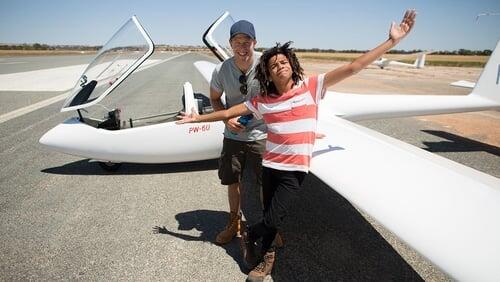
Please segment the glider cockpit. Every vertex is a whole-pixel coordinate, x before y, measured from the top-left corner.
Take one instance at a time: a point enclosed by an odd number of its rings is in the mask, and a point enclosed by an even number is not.
[[[68,96],[61,110],[63,112],[77,110],[81,122],[96,128],[112,130],[116,130],[171,121],[175,121],[179,111],[186,109],[186,101],[190,109],[194,104],[200,113],[204,113],[212,111],[208,97],[200,93],[194,93],[189,83],[184,84],[183,88],[184,92],[181,98],[183,107],[179,110],[126,119],[122,121],[121,109],[117,108],[109,109],[99,103],[113,91],[154,53],[154,43],[135,16],[125,23],[100,50],[94,59],[87,67]],[[97,105],[106,109],[105,118],[96,118],[86,113],[88,108]]]

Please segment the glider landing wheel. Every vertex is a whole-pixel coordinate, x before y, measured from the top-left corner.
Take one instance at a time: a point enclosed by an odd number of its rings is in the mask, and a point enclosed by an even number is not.
[[[119,163],[107,162],[103,162],[99,161],[98,163],[102,169],[103,169],[107,171],[117,171],[120,167],[123,164]]]

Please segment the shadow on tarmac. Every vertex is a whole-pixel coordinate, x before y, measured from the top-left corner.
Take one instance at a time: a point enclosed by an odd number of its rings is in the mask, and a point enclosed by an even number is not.
[[[196,210],[179,213],[174,217],[178,222],[178,231],[186,231],[195,229],[201,233],[198,237],[184,234],[158,226],[153,227],[153,233],[165,234],[189,241],[200,241],[207,242],[225,249],[226,253],[233,258],[238,265],[242,273],[248,273],[242,259],[238,238],[234,239],[229,243],[225,245],[219,245],[215,243],[215,239],[218,233],[223,230],[227,223],[229,218],[229,212],[224,211],[202,210]],[[242,186],[244,187],[241,191],[242,195],[241,206],[243,217],[242,225],[247,224],[251,225],[257,222],[262,216],[262,207],[260,201],[260,187],[257,183],[255,176],[251,171],[245,170],[242,179]],[[215,160],[216,170],[219,161]]]
[[[227,222],[229,216],[229,212],[206,210],[196,210],[194,211],[190,211],[177,214],[175,217],[178,222],[178,228],[176,231],[170,230],[163,226],[164,227],[157,226],[153,227],[153,233],[160,234],[164,234],[188,241],[199,241],[211,243],[214,245],[222,247],[228,255],[232,257],[239,266],[241,271],[245,273],[245,267],[241,258],[238,240],[233,240],[229,243],[225,245],[218,245],[213,242],[218,232],[222,230]],[[200,236],[187,235],[177,231],[187,231],[195,229],[200,232]]]
[[[422,148],[430,152],[471,152],[482,151],[496,156],[500,156],[500,148],[484,143],[450,133],[448,132],[432,130],[423,130],[421,131],[445,139],[448,141],[428,142],[422,142],[427,148]]]
[[[47,168],[40,171],[44,173],[66,175],[130,175],[153,174],[158,174],[173,173],[198,171],[215,170],[218,168],[218,160],[216,159],[201,161],[165,164],[147,164],[125,163],[116,171],[111,172],[103,169],[99,166],[97,162],[87,159],[65,164],[58,167]]]
[[[421,277],[417,274],[349,202],[313,175],[308,175],[303,184],[303,189],[287,218],[281,233],[284,239],[285,246],[277,251],[277,258],[272,274],[273,281],[423,281]],[[175,216],[179,225],[178,230],[174,231],[158,226],[153,228],[154,232],[173,236],[189,241],[194,240],[208,242],[212,242],[219,231],[225,226],[228,216],[227,212],[204,210],[198,210],[180,213]],[[247,273],[244,268],[237,240],[233,240],[230,244],[222,246],[241,268],[242,272]],[[260,215],[254,210],[259,206],[258,199],[246,199],[254,195],[244,194],[243,202],[253,202],[250,208],[254,209],[252,213],[253,221]],[[201,231],[198,237],[183,234],[177,231],[193,229]]]
[[[392,247],[351,204],[331,188],[313,175],[309,174],[303,182],[303,189],[285,222],[282,232],[284,239],[285,247],[277,251],[277,257],[272,276],[274,281],[423,281],[421,277],[410,267]]]

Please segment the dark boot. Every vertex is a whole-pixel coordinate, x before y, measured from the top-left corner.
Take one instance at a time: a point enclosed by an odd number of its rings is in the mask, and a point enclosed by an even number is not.
[[[273,245],[278,248],[282,248],[284,245],[283,237],[280,232],[277,232],[275,238],[273,242]]]
[[[253,269],[257,264],[256,246],[256,242],[255,241],[248,238],[248,234],[247,230],[246,230],[241,233],[240,244],[240,246],[242,254],[243,261],[247,269]]]

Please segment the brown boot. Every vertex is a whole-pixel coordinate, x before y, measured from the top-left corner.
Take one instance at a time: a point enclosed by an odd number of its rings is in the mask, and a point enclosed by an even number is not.
[[[267,275],[270,275],[274,264],[275,258],[275,252],[273,251],[271,252],[266,252],[263,258],[263,261],[258,264],[248,275],[246,281],[252,281],[250,282],[259,281],[263,281]]]
[[[241,214],[232,212],[231,211],[229,221],[224,230],[219,233],[216,237],[215,243],[222,245],[229,243],[237,234],[239,236],[240,232],[241,218]]]

